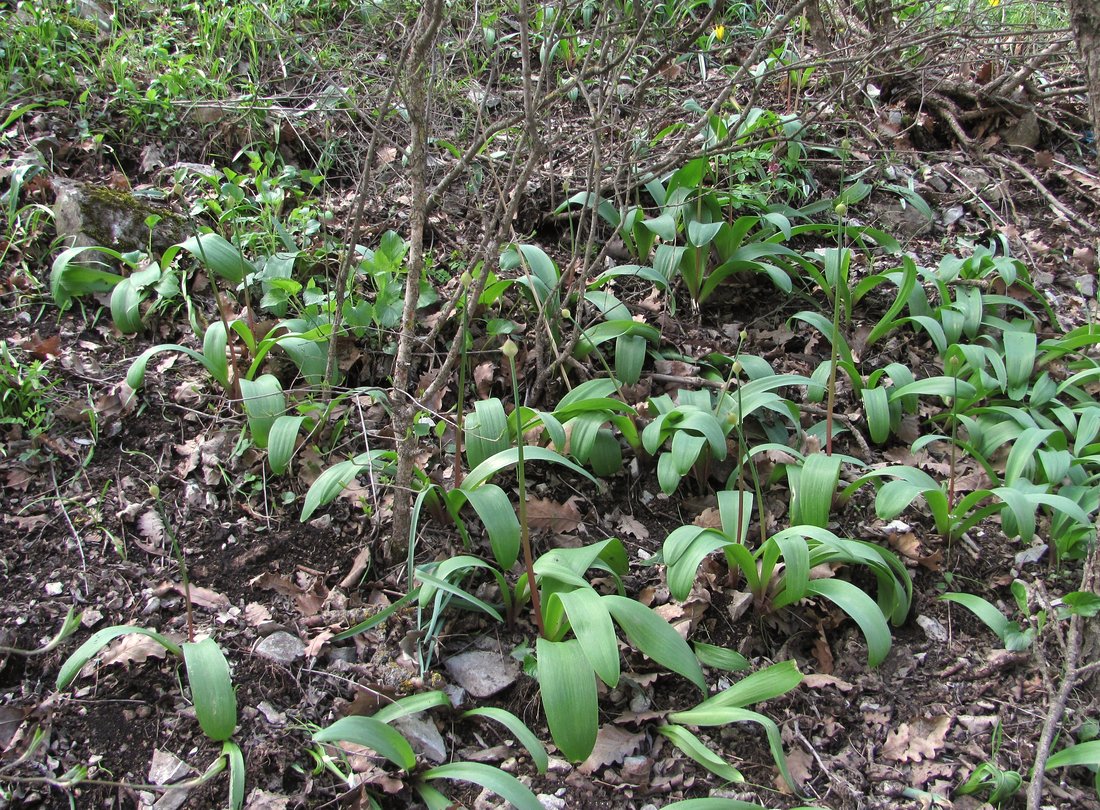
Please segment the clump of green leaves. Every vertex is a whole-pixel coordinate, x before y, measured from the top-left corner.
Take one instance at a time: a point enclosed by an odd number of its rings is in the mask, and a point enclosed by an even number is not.
[[[21,358],[18,350],[13,351],[5,341],[0,341],[0,426],[10,433],[17,432],[24,438],[32,438],[48,430],[52,419],[51,391],[56,383],[50,377],[43,362],[38,359],[27,361]]]
[[[912,582],[904,565],[893,553],[868,542],[839,537],[825,528],[799,524],[771,535],[754,549],[748,542],[748,530],[754,496],[744,492],[725,491],[718,493],[721,530],[687,525],[670,532],[663,545],[661,556],[667,567],[669,588],[675,599],[687,599],[702,560],[717,550],[723,552],[731,572],[743,577],[758,610],[766,612],[793,605],[803,599],[821,597],[833,603],[857,623],[868,642],[868,663],[873,666],[884,661],[892,643],[888,622],[897,625],[906,619],[912,599]],[[874,575],[878,587],[875,600],[854,583],[834,577],[812,578],[810,572],[825,564],[864,567]]]
[[[494,792],[520,810],[539,810],[542,806],[531,790],[514,777],[496,767],[478,762],[453,762],[433,767],[421,767],[407,738],[391,723],[404,717],[451,705],[446,693],[436,691],[419,694],[397,700],[370,716],[349,715],[314,733],[311,753],[318,765],[317,772],[328,770],[350,785],[355,784],[353,770],[341,766],[339,742],[345,742],[369,748],[398,769],[402,779],[429,808],[453,807],[454,801],[435,787],[441,780],[452,780],[471,783]],[[544,747],[518,717],[500,708],[484,707],[461,713],[461,719],[483,719],[502,725],[526,750],[540,773],[546,773],[549,760]],[[371,806],[379,806],[372,798]]]
[[[54,684],[59,691],[68,688],[79,675],[82,669],[111,642],[124,635],[137,634],[150,638],[183,663],[195,713],[204,734],[213,741],[223,743],[222,753],[201,779],[209,779],[228,766],[230,773],[230,807],[237,810],[243,806],[245,791],[245,768],[243,756],[238,745],[230,739],[237,725],[237,701],[227,660],[216,642],[210,638],[178,644],[162,634],[145,627],[125,625],[115,625],[96,632],[65,660]]]

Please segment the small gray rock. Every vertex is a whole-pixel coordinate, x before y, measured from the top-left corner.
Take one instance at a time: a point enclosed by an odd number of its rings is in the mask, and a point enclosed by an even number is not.
[[[443,663],[453,679],[472,696],[480,698],[494,695],[510,686],[517,680],[519,673],[518,665],[513,659],[505,657],[498,652],[482,651],[471,651],[451,657]]]
[[[284,631],[277,631],[259,642],[253,651],[258,655],[280,664],[288,665],[305,655],[305,646],[299,638]]]
[[[917,624],[920,626],[930,641],[942,643],[947,641],[949,637],[947,631],[940,622],[933,618],[925,615],[919,615],[916,619]]]
[[[433,721],[421,713],[398,718],[392,724],[403,734],[417,753],[432,762],[439,764],[447,761],[448,755],[446,745],[439,731]]]
[[[541,793],[537,795],[538,802],[547,810],[564,810],[568,806],[564,798],[549,794]]]

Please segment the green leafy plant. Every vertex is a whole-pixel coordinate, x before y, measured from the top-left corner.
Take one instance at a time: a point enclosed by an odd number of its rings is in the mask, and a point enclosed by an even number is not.
[[[937,532],[946,538],[957,538],[986,518],[999,512],[1004,530],[1008,536],[1030,541],[1036,531],[1036,512],[1044,506],[1056,515],[1062,515],[1078,524],[1090,524],[1088,516],[1076,502],[1063,495],[1051,494],[1046,486],[1033,484],[1023,479],[1017,479],[1006,485],[969,492],[963,497],[952,500],[947,483],[939,483],[921,469],[905,466],[891,466],[866,473],[846,488],[846,496],[869,480],[891,478],[879,488],[875,499],[876,513],[882,520],[893,520],[921,496],[933,518]]]
[[[649,405],[655,415],[642,431],[641,442],[646,452],[657,457],[657,477],[663,492],[668,493],[675,491],[683,477],[692,472],[701,486],[707,478],[707,465],[711,459],[722,461],[728,453],[727,435],[751,417],[768,429],[769,420],[778,417],[798,429],[797,406],[774,392],[779,388],[810,383],[808,377],[792,374],[775,374],[765,360],[739,355],[738,364],[751,377],[747,382],[736,381],[736,388],[732,393],[727,389],[720,390],[714,400],[708,391],[678,390],[675,400],[667,393],[650,399]],[[667,442],[669,450],[662,451]]]
[[[972,772],[966,781],[954,791],[961,795],[973,795],[979,793],[987,793],[987,800],[991,805],[999,807],[1016,795],[1024,782],[1020,773],[1014,770],[1002,769],[995,764],[1001,745],[1003,730],[1002,724],[998,720],[992,735],[992,749],[990,759],[979,764]]]
[[[989,601],[976,595],[964,593],[947,593],[940,596],[942,600],[957,604],[967,609],[986,625],[1001,641],[1007,651],[1020,651],[1028,649],[1033,642],[1037,633],[1045,623],[1045,614],[1041,610],[1037,620],[1037,626],[1022,628],[1018,622],[1009,619]],[[1022,603],[1026,609],[1026,588],[1021,581],[1017,580],[1012,583],[1013,594],[1018,604]]]
[[[341,768],[336,757],[329,753],[329,745],[339,751],[338,742],[351,743],[368,748],[395,766],[419,798],[427,807],[440,810],[453,806],[454,801],[436,787],[440,780],[453,780],[471,783],[494,792],[521,810],[537,810],[542,807],[534,794],[516,778],[496,767],[477,762],[453,762],[433,767],[420,767],[409,740],[391,724],[403,717],[450,705],[449,699],[444,692],[428,692],[396,700],[371,716],[348,715],[311,735],[314,746],[312,753],[319,769],[328,769],[350,785],[354,784],[354,774]],[[518,717],[502,709],[485,707],[462,712],[461,719],[484,719],[501,725],[525,747],[539,773],[546,773],[549,759],[543,746]],[[371,797],[371,807],[378,807],[377,798]]]
[[[83,668],[111,642],[124,635],[137,634],[150,638],[183,663],[197,719],[204,734],[213,741],[223,743],[222,753],[203,778],[208,779],[226,767],[230,769],[230,806],[236,810],[244,805],[245,777],[244,760],[238,745],[230,739],[237,725],[237,703],[228,663],[216,642],[210,638],[178,644],[160,633],[140,626],[116,625],[97,631],[65,660],[54,684],[59,691],[67,688],[78,676]]]
[[[49,429],[52,419],[52,390],[56,384],[50,377],[43,361],[36,359],[27,362],[21,359],[8,345],[6,341],[0,341],[0,426],[8,432],[22,434],[19,438],[32,439]]]
[[[745,781],[741,773],[716,754],[685,726],[704,727],[720,727],[739,722],[755,722],[765,730],[771,755],[785,781],[792,790],[799,790],[788,769],[779,730],[774,720],[744,707],[783,695],[800,685],[803,677],[793,661],[784,661],[748,675],[730,687],[706,699],[692,709],[668,713],[668,722],[655,728],[657,732],[668,739],[690,758],[717,776],[727,781],[736,783]]]
[[[755,550],[747,543],[748,527],[752,512],[753,496],[749,493],[726,491],[718,493],[721,530],[688,525],[673,530],[663,543],[661,557],[667,567],[669,589],[676,599],[687,599],[702,560],[717,550],[723,552],[731,572],[743,577],[758,610],[767,612],[795,604],[805,598],[821,597],[835,604],[858,624],[868,643],[868,663],[874,667],[886,657],[892,643],[888,622],[898,625],[906,619],[912,599],[912,582],[904,565],[893,553],[867,542],[842,538],[818,526],[796,525],[768,537]],[[877,602],[854,584],[838,578],[812,578],[810,572],[822,564],[864,567],[874,575],[877,585]]]
[[[575,318],[581,331],[572,354],[582,360],[610,341],[614,341],[615,351],[613,360],[615,375],[620,382],[631,384],[637,382],[649,347],[659,342],[660,332],[651,325],[634,320],[628,308],[612,294],[599,288],[611,277],[601,277],[592,283],[578,301],[566,301],[562,297],[560,270],[544,251],[531,244],[510,245],[502,254],[500,264],[502,271],[510,272],[519,269],[524,273],[513,281],[523,288],[538,311],[538,318],[556,352],[567,340],[565,329],[567,319]],[[571,304],[576,314],[565,307]],[[594,312],[590,318],[586,311]]]

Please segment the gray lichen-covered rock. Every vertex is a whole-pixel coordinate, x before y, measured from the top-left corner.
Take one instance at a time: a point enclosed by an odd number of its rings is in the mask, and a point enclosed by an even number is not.
[[[95,245],[109,247],[121,252],[152,249],[158,255],[168,247],[184,240],[194,231],[189,219],[165,206],[138,197],[130,193],[92,184],[54,178],[53,183],[56,197],[54,207],[54,223],[58,235],[64,238],[68,247]],[[159,217],[151,233],[147,221],[150,216]]]

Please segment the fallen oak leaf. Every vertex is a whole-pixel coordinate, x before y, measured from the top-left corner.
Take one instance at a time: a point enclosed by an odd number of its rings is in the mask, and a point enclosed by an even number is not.
[[[577,769],[583,774],[590,775],[600,768],[612,764],[618,763],[635,752],[646,736],[644,732],[628,732],[616,726],[607,724],[599,729],[594,748],[586,760]]]
[[[940,715],[932,718],[920,718],[911,723],[902,723],[896,731],[889,732],[881,751],[883,758],[901,762],[909,761],[918,762],[927,759],[934,759],[937,753],[944,745],[946,736],[952,724],[952,718],[947,715]]]

